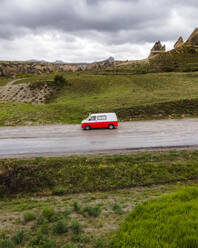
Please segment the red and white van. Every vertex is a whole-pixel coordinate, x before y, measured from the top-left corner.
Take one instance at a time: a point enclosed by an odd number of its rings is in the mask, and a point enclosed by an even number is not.
[[[90,114],[89,117],[81,122],[81,128],[87,130],[89,130],[93,128],[106,128],[113,129],[117,127],[118,127],[118,122],[117,117],[115,113],[97,113],[95,114]]]

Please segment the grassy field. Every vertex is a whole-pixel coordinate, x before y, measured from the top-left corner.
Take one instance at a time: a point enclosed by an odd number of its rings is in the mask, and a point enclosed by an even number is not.
[[[198,116],[198,73],[163,73],[132,75],[120,75],[108,73],[104,75],[88,73],[88,72],[66,73],[64,75],[68,83],[62,86],[62,89],[55,94],[48,104],[42,105],[35,105],[22,103],[4,102],[0,102],[0,125],[14,125],[64,123],[78,123],[91,112],[101,112],[114,111],[118,113],[120,120],[160,119],[163,118],[175,118],[189,116]],[[34,76],[20,82],[35,82],[49,80],[53,80],[54,74],[50,75]]]
[[[137,248],[141,247],[152,248],[160,248],[164,247],[173,248],[190,248],[188,247],[197,248],[198,246],[198,231],[197,229],[198,219],[197,215],[198,211],[198,187],[188,187],[179,190],[177,193],[165,195],[158,199],[153,199],[138,206],[133,210],[123,223],[113,240],[112,244],[112,248]]]
[[[124,247],[118,241],[122,241],[124,228],[131,225],[131,216],[137,220],[137,225],[140,229],[137,238],[141,237],[141,229],[139,217],[146,228],[149,222],[149,230],[153,229],[145,237],[151,237],[153,233],[160,234],[159,230],[155,231],[155,224],[151,225],[158,206],[163,206],[165,214],[156,220],[165,228],[160,221],[162,217],[168,221],[167,214],[176,209],[175,220],[180,219],[181,230],[185,230],[187,216],[190,210],[190,217],[195,216],[197,207],[197,198],[193,201],[184,194],[178,197],[174,195],[158,198],[167,193],[174,192],[186,186],[192,186],[198,188],[197,176],[198,172],[198,151],[172,151],[168,152],[153,152],[122,155],[100,156],[90,156],[84,157],[78,156],[58,158],[14,159],[0,159],[0,248],[24,247],[29,248],[97,248]],[[126,247],[146,247],[150,248],[157,247],[175,247],[173,246],[131,246]],[[171,241],[172,232],[166,228],[161,234],[165,234],[166,230]],[[181,198],[191,200],[181,205]],[[192,226],[196,223],[191,219],[187,223]],[[196,247],[198,246],[177,246],[179,248]],[[130,212],[134,209],[139,215]],[[146,220],[148,210],[150,218]],[[156,211],[151,210],[156,206]],[[174,203],[180,204],[180,208]],[[122,222],[121,228],[117,230]],[[147,203],[143,203],[153,199]]]
[[[0,75],[0,87],[3,86],[4,86],[9,82],[13,80],[12,78],[5,77],[1,77]]]
[[[56,248],[105,248],[110,247],[110,241],[115,234],[120,224],[135,206],[150,199],[157,198],[166,193],[174,192],[182,187],[186,184],[181,183],[176,184],[160,185],[149,187],[138,187],[122,190],[110,191],[103,193],[99,192],[67,195],[45,195],[17,196],[17,198],[0,198],[0,248],[11,247],[19,247]],[[197,182],[189,181],[187,185],[197,185]]]
[[[53,192],[60,189],[63,193],[73,193],[86,192],[105,191],[124,188],[147,185],[168,183],[178,181],[184,181],[197,179],[198,171],[198,151],[180,151],[141,153],[124,155],[88,156],[78,156],[54,158],[13,159],[0,159],[0,195],[19,193],[38,192]]]

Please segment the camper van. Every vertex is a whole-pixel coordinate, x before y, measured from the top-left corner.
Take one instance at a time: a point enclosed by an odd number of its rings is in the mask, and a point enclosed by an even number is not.
[[[94,114],[89,114],[88,118],[86,119],[81,122],[81,128],[85,130],[88,130],[98,128],[106,128],[113,129],[118,127],[118,122],[117,117],[115,113],[96,113]]]

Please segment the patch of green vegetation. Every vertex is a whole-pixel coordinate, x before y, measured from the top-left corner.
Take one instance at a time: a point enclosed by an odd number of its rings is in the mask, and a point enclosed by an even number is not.
[[[62,234],[67,232],[68,231],[68,227],[66,222],[61,220],[57,221],[57,222],[53,224],[52,229],[54,234]]]
[[[137,248],[141,247],[154,248],[159,247],[180,248],[189,247],[198,248],[198,232],[197,227],[198,219],[197,215],[198,209],[198,187],[189,187],[181,189],[179,192],[169,195],[165,195],[161,198],[148,201],[136,207],[126,219],[113,239],[112,244],[112,248]]]
[[[73,220],[71,225],[72,231],[74,234],[79,235],[82,231],[82,227],[78,220],[74,219],[76,220]]]
[[[97,74],[92,74],[88,72],[83,72],[79,73],[66,73],[62,75],[66,79],[66,83],[61,83],[61,89],[54,94],[47,104],[34,105],[24,103],[0,102],[0,125],[28,125],[60,123],[79,123],[91,112],[116,112],[120,120],[158,119],[191,116],[198,116],[198,72],[182,73],[155,73],[136,75],[127,75],[107,74],[103,75]],[[32,82],[35,87],[43,82],[50,81],[53,83],[54,78],[54,74],[44,76],[34,76],[19,82]]]
[[[116,203],[113,205],[113,210],[115,213],[120,215],[123,214],[123,211],[120,205]]]
[[[25,212],[24,215],[24,223],[26,223],[32,221],[36,219],[36,216],[34,212]]]
[[[136,205],[146,201],[160,196],[168,192],[174,192],[185,185],[197,185],[197,181],[186,182],[162,185],[157,185],[150,187],[138,187],[121,190],[108,191],[105,194],[101,192],[73,194],[60,196],[56,196],[41,194],[19,195],[15,198],[14,196],[0,198],[0,221],[1,225],[0,232],[0,242],[11,244],[11,247],[35,247],[46,248],[80,247],[90,248],[97,247],[109,247],[109,242],[115,234],[115,232],[121,223]],[[37,202],[34,206],[34,211],[36,214],[36,220],[25,225],[23,221],[17,221],[26,211],[24,210],[16,211],[16,206],[20,201],[22,205],[29,203],[32,207],[32,201]],[[96,219],[82,211],[87,205],[88,201],[91,207],[100,206],[100,214]],[[50,207],[54,210],[53,215],[49,214],[50,218],[43,217],[43,210]],[[75,201],[81,206],[81,210],[77,212],[71,207]],[[120,214],[113,210],[115,204],[115,209],[122,209],[124,213]],[[12,216],[12,218],[7,218],[7,216]]]
[[[13,79],[8,77],[0,76],[0,87],[3,86],[4,86],[9,82],[13,80]]]
[[[86,213],[90,216],[94,217],[98,217],[100,215],[101,211],[100,206],[98,205],[94,206],[95,207],[91,206],[86,206],[84,209],[84,213]]]
[[[0,194],[17,193],[23,192],[25,193],[47,191],[51,190],[53,192],[54,187],[64,187],[64,193],[85,192],[108,191],[106,190],[118,189],[141,185],[148,185],[165,183],[184,180],[196,179],[198,174],[198,151],[179,151],[142,153],[122,155],[93,156],[83,157],[79,156],[52,158],[14,159],[0,159],[0,169],[1,171],[0,178],[1,183],[0,188]],[[74,201],[73,207],[77,213],[80,209],[79,204]]]

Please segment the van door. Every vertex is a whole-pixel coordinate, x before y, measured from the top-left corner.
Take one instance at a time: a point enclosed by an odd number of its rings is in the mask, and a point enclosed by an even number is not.
[[[97,128],[97,121],[96,116],[91,116],[89,119],[89,124],[91,128]]]
[[[97,128],[102,128],[107,127],[106,123],[107,125],[107,116],[105,115],[100,115],[98,116],[97,117]]]

